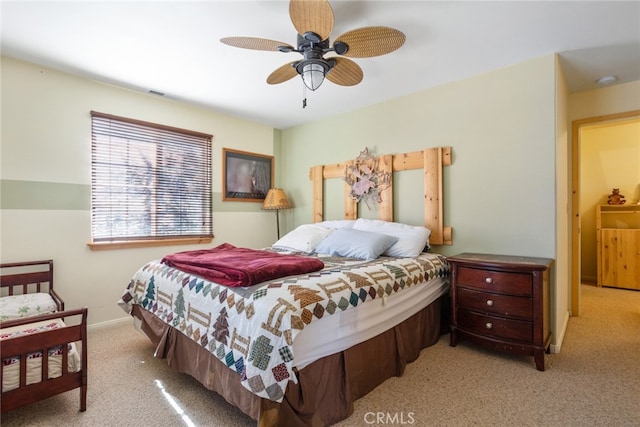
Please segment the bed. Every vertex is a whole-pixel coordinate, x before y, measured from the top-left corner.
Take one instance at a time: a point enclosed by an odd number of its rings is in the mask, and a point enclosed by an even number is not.
[[[1,413],[77,388],[80,392],[80,411],[86,411],[87,377],[87,349],[86,345],[87,329],[87,308],[63,311],[64,302],[53,289],[53,260],[1,264],[0,286],[1,290],[2,320],[0,324],[0,357]]]
[[[145,264],[134,274],[118,304],[134,317],[134,324],[149,337],[156,347],[155,357],[166,358],[169,367],[187,373],[256,420],[260,426],[307,426],[330,425],[348,417],[353,411],[353,402],[369,392],[389,377],[402,375],[406,364],[416,359],[422,349],[436,343],[445,327],[440,320],[447,317],[449,267],[445,257],[433,251],[424,252],[419,239],[413,239],[417,232],[426,234],[430,246],[450,243],[451,229],[442,225],[442,166],[450,164],[450,149],[436,148],[418,152],[380,157],[380,164],[389,171],[423,168],[425,184],[425,226],[392,223],[391,186],[381,193],[380,216],[377,220],[357,219],[357,207],[346,196],[345,219],[325,222],[322,213],[322,180],[338,177],[348,162],[311,168],[314,192],[313,223],[301,225],[268,248],[255,251],[223,244],[209,250],[180,252]],[[284,263],[301,261],[308,270],[263,276],[252,270],[239,273],[226,262],[236,256],[251,266],[253,257],[273,258]],[[212,273],[202,270],[204,257],[223,268]],[[249,277],[248,281],[237,281],[238,277]]]

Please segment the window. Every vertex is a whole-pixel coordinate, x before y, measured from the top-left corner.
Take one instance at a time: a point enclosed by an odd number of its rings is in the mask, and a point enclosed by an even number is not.
[[[211,187],[211,135],[95,112],[91,112],[92,134],[92,170],[91,219],[93,243],[140,241],[193,238],[212,238]]]

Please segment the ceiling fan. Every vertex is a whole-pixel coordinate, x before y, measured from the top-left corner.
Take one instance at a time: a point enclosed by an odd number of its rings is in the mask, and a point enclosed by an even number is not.
[[[383,55],[394,51],[403,45],[406,36],[398,30],[382,26],[363,27],[349,31],[336,38],[332,46],[329,37],[334,27],[334,16],[332,8],[327,0],[290,0],[289,13],[293,24],[298,33],[296,47],[274,40],[251,37],[226,37],[219,40],[224,44],[245,49],[284,52],[296,52],[302,54],[303,59],[285,64],[274,71],[267,78],[267,84],[278,84],[289,80],[297,75],[301,75],[305,86],[313,92],[322,84],[325,78],[336,84],[344,86],[354,86],[363,80],[363,72],[359,65],[346,57],[363,58]]]

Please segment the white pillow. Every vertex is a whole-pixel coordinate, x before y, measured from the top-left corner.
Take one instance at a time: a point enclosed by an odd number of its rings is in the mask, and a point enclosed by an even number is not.
[[[334,231],[334,229],[322,227],[315,224],[305,224],[299,226],[295,229],[284,236],[272,245],[274,247],[278,247],[288,249],[292,249],[307,253],[313,252],[317,244]]]
[[[363,219],[361,218],[356,221],[353,228],[357,230],[369,231],[394,236],[398,238],[396,243],[383,253],[384,255],[395,257],[417,257],[424,249],[428,245],[428,241],[431,231],[427,228],[423,226],[414,226],[400,223],[369,219]]]
[[[356,222],[356,220],[326,220],[328,221],[324,221],[317,223],[314,224],[320,226],[327,228],[337,229],[344,228],[353,228],[353,227]]]
[[[334,256],[338,256],[362,259],[368,260],[377,258],[389,248],[397,241],[397,237],[393,236],[365,231],[346,228],[342,228],[336,230],[317,245],[316,252],[320,254],[328,254]]]

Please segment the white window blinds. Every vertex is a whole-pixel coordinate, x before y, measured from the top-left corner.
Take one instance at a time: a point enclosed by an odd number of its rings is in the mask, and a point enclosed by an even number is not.
[[[94,242],[145,240],[192,237],[212,237],[211,188],[211,135],[95,112],[91,112],[92,134],[92,237]]]

